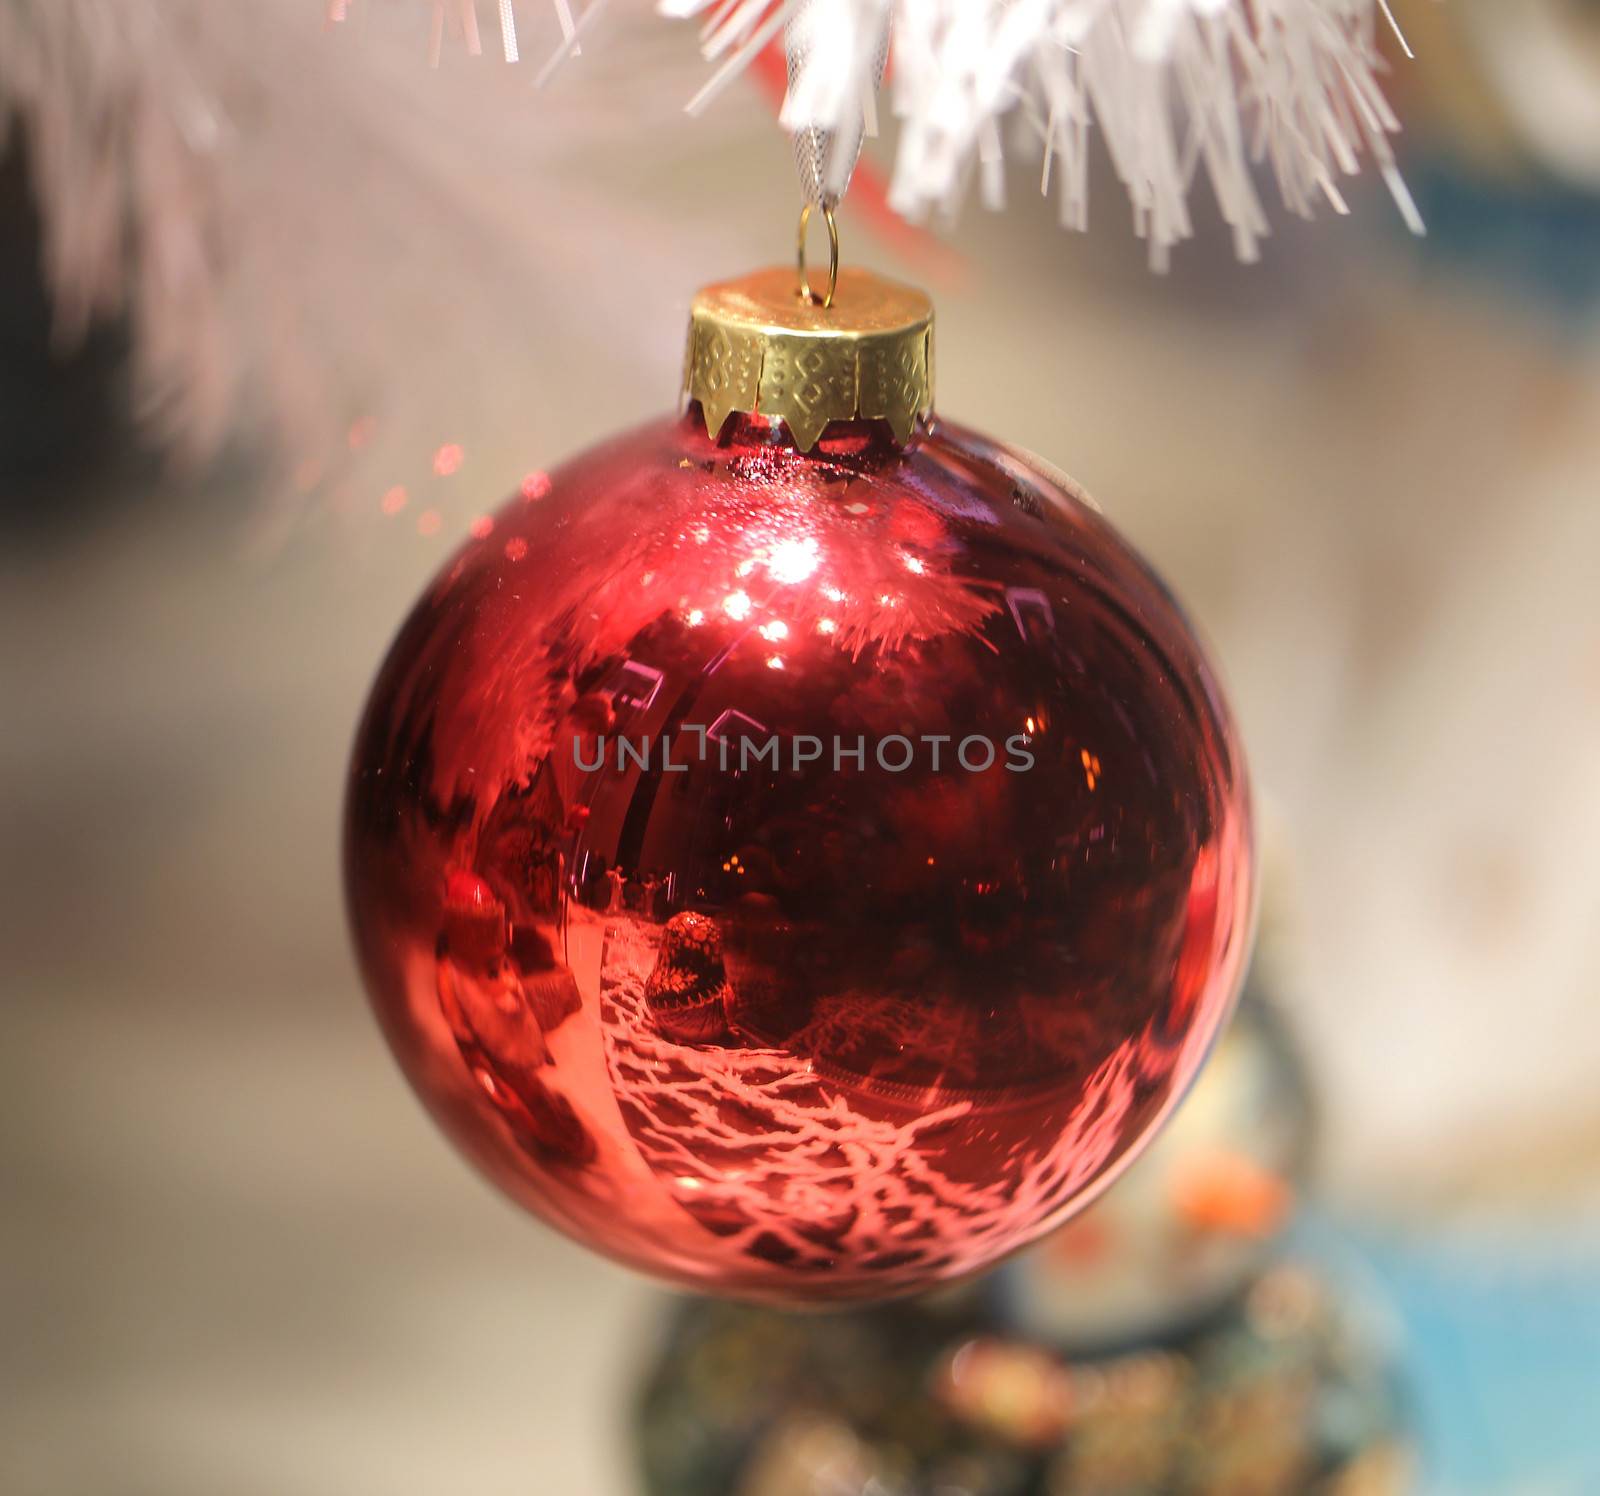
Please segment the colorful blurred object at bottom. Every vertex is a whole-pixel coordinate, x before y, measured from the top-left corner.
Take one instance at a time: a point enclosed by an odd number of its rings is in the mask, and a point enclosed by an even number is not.
[[[1093,1210],[980,1283],[923,1299],[847,1315],[802,1317],[699,1300],[678,1311],[642,1390],[635,1427],[648,1496],[1267,1496],[1398,1496],[1412,1489],[1411,1439],[1387,1338],[1365,1305],[1325,1272],[1287,1259],[1282,1239],[1303,1181],[1311,1124],[1304,1077],[1269,1008],[1248,999],[1201,1080],[1165,1136]]]

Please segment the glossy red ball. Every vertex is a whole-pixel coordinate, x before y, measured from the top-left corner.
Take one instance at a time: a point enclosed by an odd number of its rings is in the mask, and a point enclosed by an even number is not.
[[[1029,457],[941,421],[900,447],[878,424],[835,425],[809,455],[759,419],[735,417],[713,442],[693,408],[579,457],[517,497],[445,569],[403,628],[378,678],[354,751],[346,827],[346,876],[358,952],[376,1010],[404,1069],[448,1134],[508,1193],[579,1240],[622,1261],[703,1290],[798,1303],[889,1296],[979,1269],[1058,1224],[1119,1172],[1179,1098],[1223,1020],[1246,958],[1252,882],[1249,810],[1240,748],[1210,666],[1167,590],[1070,483]]]

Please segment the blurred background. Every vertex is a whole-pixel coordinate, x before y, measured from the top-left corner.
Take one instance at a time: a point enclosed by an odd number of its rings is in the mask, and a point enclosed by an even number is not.
[[[432,72],[422,9],[325,32],[316,3],[276,0],[219,18],[182,6],[183,50],[89,41],[59,73],[22,68],[19,35],[0,26],[0,105],[23,103],[0,147],[0,949],[8,1037],[0,1054],[0,1487],[11,1493],[811,1492],[1168,1490],[1157,1477],[1055,1473],[920,1486],[871,1463],[883,1431],[854,1429],[812,1372],[814,1426],[758,1438],[750,1411],[714,1476],[661,1469],[674,1427],[712,1428],[730,1393],[686,1370],[708,1337],[836,1335],[713,1322],[521,1216],[454,1158],[407,1091],[368,1014],[346,942],[337,850],[345,757],[370,677],[407,607],[454,547],[525,478],[675,400],[689,297],[700,284],[789,255],[797,191],[771,88],[752,76],[694,121],[681,108],[706,76],[691,31],[615,9],[548,83],[448,42]],[[1161,1203],[922,1320],[862,1320],[872,1345],[928,1342],[928,1371],[906,1393],[1000,1447],[1017,1427],[974,1412],[948,1346],[1038,1343],[1081,1360],[1159,1343],[1199,1382],[1214,1374],[1192,1334],[1254,1285],[1255,1332],[1304,1287],[1359,1308],[1363,1422],[1317,1412],[1391,1456],[1339,1491],[1600,1492],[1600,222],[1600,7],[1582,0],[1397,5],[1419,60],[1395,63],[1403,166],[1431,232],[1413,240],[1370,178],[1355,185],[1352,218],[1275,219],[1260,265],[1240,267],[1203,191],[1197,236],[1155,277],[1109,168],[1095,179],[1089,236],[1062,233],[1023,150],[1012,160],[1007,209],[913,232],[855,192],[841,215],[845,257],[930,286],[939,308],[939,407],[1070,471],[1175,586],[1222,663],[1252,756],[1268,874],[1257,995],[1292,1062],[1296,1143],[1259,1160],[1293,1208],[1207,1214],[1151,1183]],[[199,226],[156,265],[203,253],[226,270],[204,294],[98,295],[106,265],[65,265],[115,208],[129,122],[149,128],[142,187]],[[1173,1287],[1181,1253],[1141,1271],[1114,1326],[1068,1323],[1047,1309],[1170,1220],[1268,1243],[1220,1287]],[[218,328],[211,398],[169,376],[176,327]],[[208,164],[198,175],[162,166],[161,101]],[[1239,1081],[1237,1148],[1282,1107]],[[72,170],[105,178],[68,213],[39,211]],[[1050,1378],[1023,1354],[999,1380],[1037,1402]],[[524,55],[548,55],[556,22],[526,8]],[[1233,1473],[1214,1491],[1322,1490]],[[46,280],[92,288],[51,306]]]

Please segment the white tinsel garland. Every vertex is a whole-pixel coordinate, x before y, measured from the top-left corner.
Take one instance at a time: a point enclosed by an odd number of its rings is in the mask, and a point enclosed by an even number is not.
[[[55,0],[32,4],[0,2],[0,149],[5,149],[14,117],[26,126],[43,228],[43,270],[54,297],[57,340],[70,348],[93,322],[126,312],[130,318],[141,413],[163,439],[195,456],[219,446],[233,397],[234,367],[223,345],[218,259],[223,184],[216,153],[226,126],[214,103],[184,68],[185,51],[170,25],[174,19],[144,5],[101,0]]]
[[[886,35],[891,45],[887,100],[900,125],[889,202],[910,217],[954,209],[974,176],[991,205],[1001,201],[1003,135],[1010,126],[1043,140],[1045,182],[1054,184],[1066,224],[1087,227],[1090,143],[1097,134],[1127,189],[1158,266],[1191,230],[1187,193],[1200,173],[1209,179],[1243,257],[1252,258],[1268,225],[1257,178],[1271,176],[1290,211],[1308,215],[1319,198],[1344,211],[1337,181],[1370,152],[1413,228],[1421,224],[1395,168],[1388,138],[1397,125],[1379,87],[1384,0],[657,0],[663,14],[699,18],[713,75],[689,104],[698,113],[739,70],[788,33],[792,68],[781,120],[788,129],[833,132],[850,143],[871,122]],[[258,137],[229,132],[233,100],[273,98],[281,125],[304,78],[287,71],[283,40],[316,0],[267,0],[226,13],[206,0],[0,0],[0,146],[11,118],[22,117],[45,224],[45,265],[66,339],[100,316],[130,314],[144,410],[169,443],[198,455],[215,449],[243,399],[240,380],[259,361],[245,324],[279,365],[292,358],[276,307],[302,299],[278,238],[299,223],[298,243],[331,217],[319,185],[354,122],[427,152],[428,126],[356,100],[352,80],[341,131],[325,129],[288,177]],[[449,32],[476,53],[495,32],[506,63],[519,62],[537,22],[554,16],[564,38],[535,80],[578,51],[607,0],[489,0],[496,20],[479,29],[483,0],[413,0],[436,56]],[[822,155],[836,191],[854,152],[837,148]],[[279,375],[277,405],[307,404],[298,379]],[[343,19],[350,0],[324,0],[331,20]],[[385,199],[375,186],[363,200],[374,218]],[[300,280],[313,278],[321,261],[308,253]]]
[[[684,47],[682,67],[629,78],[627,111],[608,106],[601,90],[571,91],[553,106],[558,128],[506,130],[528,99],[526,74],[486,80],[475,68],[432,77],[419,64],[415,16],[427,17],[427,0],[342,45],[323,31],[317,0],[255,0],[235,7],[209,0],[0,0],[0,154],[20,150],[42,223],[41,270],[52,299],[57,343],[70,349],[95,322],[124,323],[130,333],[132,390],[145,431],[175,459],[205,460],[231,438],[271,440],[291,468],[331,468],[361,405],[399,396],[392,371],[447,335],[486,340],[502,336],[504,299],[523,285],[527,263],[538,263],[553,283],[582,270],[593,254],[563,227],[580,220],[599,241],[659,242],[654,219],[625,196],[594,190],[570,164],[576,156],[669,120],[692,89],[696,60]],[[544,57],[555,29],[548,0],[522,0],[525,40]],[[431,302],[401,288],[436,276],[448,287],[444,325],[418,331]]]
[[[953,213],[974,174],[990,207],[1003,204],[1002,121],[1012,115],[1044,143],[1044,190],[1054,178],[1064,225],[1087,228],[1090,143],[1097,130],[1133,204],[1136,231],[1150,241],[1152,264],[1164,268],[1173,245],[1192,234],[1187,194],[1201,170],[1209,178],[1242,260],[1254,260],[1269,226],[1257,186],[1258,171],[1271,175],[1288,210],[1308,218],[1319,200],[1347,212],[1338,178],[1357,173],[1362,152],[1371,153],[1409,228],[1421,234],[1423,222],[1395,164],[1389,138],[1400,127],[1378,83],[1387,66],[1377,40],[1381,21],[1406,48],[1387,0],[656,0],[659,12],[673,18],[702,18],[703,50],[717,71],[688,105],[697,114],[764,50],[788,37],[791,76],[780,119],[787,129],[835,131],[849,139],[871,122],[886,40],[891,48],[892,109],[901,126],[889,197],[891,207],[915,220],[935,209]],[[436,64],[447,24],[453,24],[471,53],[482,52],[476,0],[432,0],[430,56]],[[608,0],[593,0],[576,16],[568,0],[552,0],[565,38],[539,77],[573,54]],[[504,57],[519,58],[513,0],[496,0]],[[832,193],[841,194],[855,160],[852,152],[838,150],[827,157]],[[344,20],[352,0],[327,0],[330,20]]]
[[[1090,141],[1097,131],[1132,201],[1137,230],[1149,239],[1157,265],[1192,231],[1186,198],[1198,172],[1208,176],[1243,259],[1254,259],[1268,224],[1255,179],[1264,167],[1292,212],[1307,217],[1320,199],[1345,212],[1337,179],[1356,171],[1363,148],[1375,159],[1409,226],[1420,233],[1421,220],[1395,166],[1388,138],[1399,126],[1377,82],[1386,65],[1378,45],[1379,16],[1393,26],[1386,0],[659,0],[666,15],[704,17],[704,51],[719,69],[690,107],[697,109],[792,22],[803,23],[807,38],[783,110],[788,128],[848,129],[859,119],[864,87],[887,28],[891,35],[891,98],[901,128],[890,190],[890,205],[910,217],[954,209],[974,172],[991,207],[1002,202],[1002,120],[1013,115],[1044,139],[1044,183],[1054,177],[1064,224],[1087,227]]]

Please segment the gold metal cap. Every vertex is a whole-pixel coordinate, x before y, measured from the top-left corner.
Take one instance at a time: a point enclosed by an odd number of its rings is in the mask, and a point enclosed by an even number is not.
[[[709,434],[715,439],[728,415],[735,411],[784,420],[798,448],[808,452],[831,420],[884,418],[900,441],[908,440],[917,417],[932,411],[932,304],[925,293],[856,268],[839,269],[827,304],[802,292],[802,272],[789,267],[764,270],[700,290],[692,305],[684,375],[685,394],[701,404]]]

